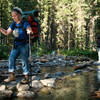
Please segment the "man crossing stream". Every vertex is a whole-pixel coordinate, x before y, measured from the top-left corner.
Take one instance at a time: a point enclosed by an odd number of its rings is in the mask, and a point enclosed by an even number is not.
[[[15,65],[17,57],[20,56],[22,61],[22,63],[23,75],[25,76],[23,80],[20,82],[24,83],[28,83],[29,79],[28,74],[29,76],[29,66],[28,62],[29,52],[29,36],[27,35],[32,34],[33,34],[32,30],[29,23],[26,21],[22,19],[22,10],[20,8],[16,7],[14,7],[11,13],[11,14],[13,21],[7,30],[3,29],[5,28],[0,28],[0,33],[1,31],[4,35],[8,35],[12,33],[13,31],[14,37],[14,44],[9,57],[9,65],[8,70],[10,74],[8,78],[3,81],[8,82],[10,82],[15,80],[15,69],[16,69]]]

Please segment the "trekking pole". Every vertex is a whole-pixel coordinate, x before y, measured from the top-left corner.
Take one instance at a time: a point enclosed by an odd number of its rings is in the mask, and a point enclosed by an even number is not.
[[[37,46],[36,57],[38,56],[39,48],[39,40],[37,40]]]
[[[29,36],[29,61],[31,58],[31,44],[30,33]]]
[[[31,54],[31,37],[29,33],[29,59],[28,57],[30,68],[30,75],[32,75],[32,70],[31,63],[32,59]],[[32,82],[31,85],[32,87]]]

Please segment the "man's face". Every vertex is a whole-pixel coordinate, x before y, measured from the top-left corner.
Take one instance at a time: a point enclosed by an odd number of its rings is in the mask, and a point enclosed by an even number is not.
[[[18,13],[14,11],[11,13],[12,18],[15,22],[19,22],[21,17],[22,16]]]

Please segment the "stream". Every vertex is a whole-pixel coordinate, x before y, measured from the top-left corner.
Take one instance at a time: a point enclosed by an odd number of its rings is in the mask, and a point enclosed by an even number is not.
[[[13,96],[11,100],[74,100],[100,100],[100,94],[97,96],[99,96],[98,98],[95,94],[96,92],[94,91],[98,91],[100,92],[100,65],[95,65],[92,63],[91,62],[92,60],[88,58],[84,57],[68,56],[64,57],[61,55],[46,55],[36,60],[35,64],[39,65],[39,67],[35,65],[35,67],[34,67],[34,63],[32,64],[33,66],[31,70],[33,72],[34,69],[36,66],[35,72],[37,69],[37,73],[36,76],[37,76],[41,79],[45,79],[49,77],[55,77],[56,79],[54,87],[43,86],[45,87],[43,88],[47,88],[49,92],[47,93],[42,93],[39,91],[36,92],[34,97],[30,99],[28,98],[20,98]],[[2,61],[0,64],[0,75],[7,75],[8,73],[7,71],[8,67],[7,63],[4,62],[6,61]],[[16,68],[20,69],[18,70],[21,71],[20,68],[21,68],[20,66]],[[2,76],[1,79],[0,81],[2,81]],[[20,79],[19,77],[16,79]],[[78,65],[77,63],[78,61]],[[19,73],[21,72],[17,72]]]
[[[93,92],[98,90],[100,86],[100,72],[99,70],[95,71],[87,71],[87,69],[84,69],[84,72],[80,72],[74,75],[74,74],[71,76],[67,76],[67,77],[65,76],[64,80],[59,80],[57,85],[56,83],[56,88],[54,89],[52,93],[47,95],[48,94],[39,94],[32,99],[29,99],[30,100],[73,100],[74,97],[74,100],[100,100],[100,98],[93,97],[92,94]],[[41,75],[46,72],[51,73],[62,71],[68,73],[70,75],[71,68],[69,67],[56,67],[58,68],[54,67],[52,68],[50,67],[43,67],[42,70]],[[19,98],[12,98],[12,100],[27,100],[27,99]]]

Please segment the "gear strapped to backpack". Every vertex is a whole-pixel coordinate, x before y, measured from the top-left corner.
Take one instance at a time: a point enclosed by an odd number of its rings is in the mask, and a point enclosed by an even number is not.
[[[34,34],[30,36],[37,37],[39,36],[38,32],[39,33],[38,25],[38,21],[37,21],[31,16],[29,16],[29,23],[31,26],[33,33]]]
[[[29,16],[28,19],[28,21],[32,29],[33,33],[31,36],[31,38],[33,41],[34,42],[35,42],[39,39],[40,35],[40,29],[39,31],[40,28],[38,20],[32,16]]]

